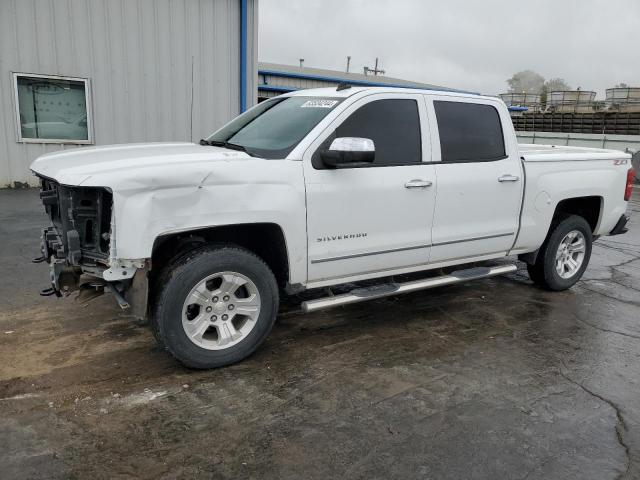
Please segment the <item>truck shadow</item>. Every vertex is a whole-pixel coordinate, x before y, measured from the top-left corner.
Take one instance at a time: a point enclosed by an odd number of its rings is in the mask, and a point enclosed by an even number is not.
[[[299,308],[300,296],[285,299],[275,327],[265,343],[249,358],[238,364],[217,370],[197,371],[184,368],[158,346],[146,325],[124,316],[116,316],[115,306],[98,315],[59,318],[61,324],[65,322],[67,331],[48,329],[38,341],[39,349],[18,340],[10,351],[4,350],[0,357],[13,355],[13,365],[23,365],[6,371],[0,378],[0,398],[15,396],[42,389],[53,395],[58,392],[68,398],[87,394],[98,395],[112,392],[115,384],[119,392],[163,385],[217,381],[233,376],[258,377],[267,368],[286,376],[325,361],[328,353],[345,365],[364,363],[399,364],[415,361],[429,362],[442,360],[442,356],[461,352],[474,343],[498,336],[511,337],[516,335],[534,338],[542,325],[557,311],[557,295],[549,299],[539,290],[510,279],[495,278],[446,288],[391,297],[304,315]],[[70,305],[57,314],[63,316],[74,307]]]

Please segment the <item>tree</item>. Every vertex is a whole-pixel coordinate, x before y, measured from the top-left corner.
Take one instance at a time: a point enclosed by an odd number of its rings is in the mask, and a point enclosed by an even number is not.
[[[571,87],[566,83],[564,79],[560,78],[553,78],[543,83],[540,93],[540,102],[542,105],[546,105],[548,93],[555,91],[562,91],[571,90]]]
[[[629,88],[629,85],[625,83],[620,83],[614,86],[616,87],[613,88]]]
[[[515,93],[540,93],[545,81],[541,75],[531,70],[524,70],[513,75],[507,82],[510,88],[510,92]]]
[[[560,78],[552,78],[545,82],[544,86],[547,92],[556,91],[562,91],[571,90],[571,87],[566,83],[564,79]]]
[[[542,88],[540,92],[540,104],[541,106],[545,106],[547,101],[548,91],[546,84],[542,86]]]

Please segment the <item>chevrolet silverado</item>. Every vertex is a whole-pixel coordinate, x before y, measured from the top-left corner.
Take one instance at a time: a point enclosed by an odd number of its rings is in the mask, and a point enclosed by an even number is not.
[[[494,262],[501,257],[516,257],[527,264],[531,281],[548,290],[564,290],[575,284],[587,268],[594,238],[626,232],[626,210],[634,174],[628,153],[585,148],[518,145],[506,104],[497,98],[446,91],[342,86],[284,94],[260,103],[198,143],[166,143],[115,145],[52,153],[36,159],[30,168],[41,180],[41,197],[52,224],[43,230],[41,262],[49,263],[51,284],[42,294],[66,296],[74,291],[113,294],[118,303],[134,315],[149,318],[158,342],[180,361],[193,368],[212,368],[236,362],[251,354],[270,332],[278,311],[280,296],[314,288],[328,293],[302,302],[302,310],[310,311],[516,271],[514,262]],[[394,276],[436,269],[441,274],[400,282]],[[330,288],[355,283],[354,289],[333,295]]]

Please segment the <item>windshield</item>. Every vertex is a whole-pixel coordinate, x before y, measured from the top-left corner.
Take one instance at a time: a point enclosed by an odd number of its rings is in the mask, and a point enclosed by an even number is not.
[[[206,139],[210,142],[224,142],[232,145],[244,147],[249,154],[268,159],[284,159],[306,135],[329,113],[343,100],[334,98],[291,96],[293,97],[275,98],[264,102],[239,116],[231,122]]]

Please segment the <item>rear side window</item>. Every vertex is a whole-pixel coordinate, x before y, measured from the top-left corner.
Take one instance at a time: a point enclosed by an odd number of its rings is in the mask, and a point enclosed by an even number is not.
[[[386,99],[373,101],[361,107],[345,120],[335,131],[335,137],[361,137],[373,140],[375,147],[375,158],[374,165],[392,165],[415,164],[422,162],[420,124],[417,101],[409,99]]]
[[[438,124],[440,139],[442,162],[461,162],[490,161],[505,158],[505,149],[503,133],[498,112],[493,106],[480,104],[444,101],[434,101],[434,105]]]

